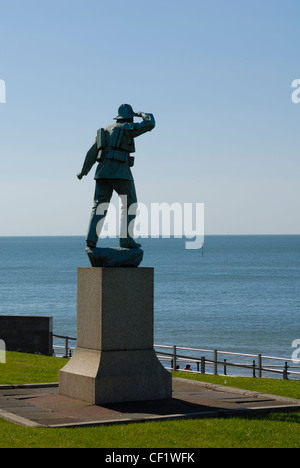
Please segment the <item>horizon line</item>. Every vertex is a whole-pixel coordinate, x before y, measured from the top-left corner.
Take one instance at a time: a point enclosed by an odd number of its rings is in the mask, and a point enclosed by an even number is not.
[[[45,234],[33,235],[29,234],[17,235],[1,235],[0,233],[0,238],[34,238],[51,237],[55,238],[78,237],[86,237],[86,234]],[[240,233],[226,234],[222,233],[220,234],[205,234],[204,237],[217,236],[300,236],[300,233],[244,233]],[[164,236],[154,237],[149,236],[147,237],[136,237],[137,239],[141,238],[142,239],[149,239],[153,240],[158,239],[186,239],[186,236],[178,237],[172,235],[169,237],[162,237]],[[112,237],[99,238],[100,241],[110,239],[118,239],[118,236]]]

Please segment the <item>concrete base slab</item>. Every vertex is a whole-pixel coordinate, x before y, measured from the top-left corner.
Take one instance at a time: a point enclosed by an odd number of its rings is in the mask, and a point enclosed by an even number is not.
[[[58,394],[58,384],[53,388],[46,385],[41,388],[37,386],[9,387],[0,386],[0,417],[16,424],[31,427],[73,427],[122,424],[150,421],[157,421],[177,419],[195,419],[212,417],[216,418],[258,414],[282,411],[300,411],[300,400],[291,399],[209,384],[183,379],[173,379],[173,395],[170,399],[138,402],[127,402],[102,405],[94,405],[86,402]]]

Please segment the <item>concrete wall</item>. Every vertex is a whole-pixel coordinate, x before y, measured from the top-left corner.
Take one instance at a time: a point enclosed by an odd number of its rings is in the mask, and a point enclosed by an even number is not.
[[[53,317],[31,316],[6,316],[0,315],[0,339],[4,341],[6,345],[6,350],[11,351],[27,352],[34,354],[52,355],[52,351],[53,339],[52,335],[53,331]]]

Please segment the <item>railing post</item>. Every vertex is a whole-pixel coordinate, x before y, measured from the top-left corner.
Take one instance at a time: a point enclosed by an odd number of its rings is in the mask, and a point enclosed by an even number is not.
[[[217,350],[214,350],[214,375],[218,375],[218,354]]]
[[[253,377],[256,378],[256,362],[254,359],[253,364]]]
[[[288,380],[288,364],[286,361],[285,364],[283,372],[283,378],[284,380]]]
[[[258,354],[258,378],[262,378],[262,355],[260,354]]]
[[[177,351],[176,346],[173,346],[173,369],[174,373],[176,371],[177,361],[176,357]]]
[[[201,359],[201,374],[205,374],[206,371],[205,366],[205,360],[206,362],[205,357],[206,356],[202,356]]]
[[[68,351],[69,347],[68,342],[68,337],[65,337],[65,356],[63,357],[68,358]]]
[[[228,360],[224,359],[224,375],[227,375],[227,361]]]

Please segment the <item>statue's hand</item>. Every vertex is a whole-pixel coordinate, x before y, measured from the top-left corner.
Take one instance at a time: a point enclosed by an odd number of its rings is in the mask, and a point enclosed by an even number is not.
[[[80,173],[79,174],[78,172],[77,177],[80,181],[83,177],[84,176]]]

